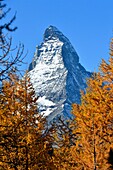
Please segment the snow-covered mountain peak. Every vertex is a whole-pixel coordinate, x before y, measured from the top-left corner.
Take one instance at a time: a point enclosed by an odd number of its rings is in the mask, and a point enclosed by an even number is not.
[[[35,90],[36,94],[39,98],[38,103],[39,112],[46,115],[47,117],[49,122],[56,118],[60,115],[64,115],[64,117],[68,117],[68,119],[71,115],[71,104],[74,103],[80,103],[80,90],[85,90],[86,86],[86,78],[90,77],[91,73],[87,72],[83,66],[79,63],[79,58],[74,48],[67,37],[55,27],[53,26],[49,26],[45,31],[44,35],[44,39],[41,45],[37,46],[36,49],[32,62],[29,67],[29,74]]]
[[[51,25],[45,30],[44,37],[44,41],[47,41],[53,39],[53,40],[58,38],[58,39],[62,37],[60,36],[64,36],[55,26],[51,26]]]
[[[56,39],[58,42],[58,40],[63,43],[62,47],[62,51],[63,59],[65,63],[66,66],[67,64],[67,68],[68,67],[72,67],[73,63],[77,65],[79,62],[79,58],[74,48],[68,38],[60,31],[54,26],[50,26],[45,30],[44,37],[44,41],[43,39],[44,43],[45,43],[53,40],[55,43]],[[69,55],[72,54],[71,56]],[[70,65],[71,63],[71,66]]]

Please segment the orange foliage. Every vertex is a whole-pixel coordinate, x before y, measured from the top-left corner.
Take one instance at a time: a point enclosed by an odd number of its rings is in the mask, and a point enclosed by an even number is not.
[[[73,104],[73,108],[72,111],[76,118],[75,119],[77,127],[77,129],[75,130],[78,135],[78,139],[76,143],[76,147],[72,147],[72,152],[73,156],[78,163],[78,169],[91,170],[106,170],[108,167],[107,161],[108,153],[113,144],[113,60],[112,56],[113,48],[113,40],[111,43],[112,50],[111,48],[109,63],[106,63],[103,59],[100,68],[100,73],[95,74],[94,77],[89,79],[88,82],[88,87],[86,91],[86,94],[82,93],[81,105]]]
[[[37,102],[36,104],[37,99],[35,95],[34,91],[28,77],[26,76],[21,80],[20,81],[16,75],[10,75],[10,80],[8,81],[4,81],[3,84],[3,89],[1,94],[0,95],[0,170],[27,170],[48,169],[54,168],[55,170],[55,166],[51,157],[48,153],[50,152],[50,148],[46,147],[46,142],[51,143],[53,139],[51,138],[49,130],[45,132],[45,125],[46,121],[44,117],[40,115],[39,115],[37,111]]]

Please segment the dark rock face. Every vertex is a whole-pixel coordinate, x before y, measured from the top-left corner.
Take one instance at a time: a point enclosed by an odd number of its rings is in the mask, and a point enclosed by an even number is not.
[[[31,82],[32,82],[37,95],[39,96],[39,100],[38,104],[40,113],[44,113],[48,118],[48,121],[51,121],[58,116],[63,114],[66,117],[71,117],[71,104],[74,103],[80,103],[80,90],[85,90],[86,86],[86,78],[90,77],[92,73],[86,71],[84,67],[79,63],[79,58],[75,50],[68,39],[68,38],[63,35],[56,27],[52,26],[50,26],[45,30],[43,43],[40,46],[36,47],[36,51],[32,62],[29,67],[29,74],[31,78]]]

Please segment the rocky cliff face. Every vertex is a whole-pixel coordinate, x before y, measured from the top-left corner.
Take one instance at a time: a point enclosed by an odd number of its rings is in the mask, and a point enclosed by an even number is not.
[[[44,37],[42,44],[36,47],[36,51],[34,56],[32,62],[29,67],[29,74],[35,90],[37,96],[39,96],[38,103],[39,113],[46,115],[49,122],[57,118],[57,116],[63,115],[67,118],[71,117],[71,104],[74,103],[80,103],[80,90],[85,90],[86,86],[86,78],[90,77],[91,73],[86,71],[84,67],[79,63],[79,58],[75,50],[68,39],[68,38],[63,35],[56,27],[52,26],[50,26],[45,30]]]

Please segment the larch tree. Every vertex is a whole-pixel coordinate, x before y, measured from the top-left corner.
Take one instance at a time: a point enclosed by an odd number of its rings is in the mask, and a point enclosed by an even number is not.
[[[109,166],[107,162],[108,155],[110,150],[113,146],[113,39],[111,42],[109,63],[108,63],[103,60],[99,68],[100,72],[96,73],[92,79],[91,77],[88,81],[88,86],[85,95],[83,92],[81,95],[81,105],[75,104],[73,104],[73,107],[72,112],[75,116],[75,119],[77,127],[75,130],[76,135],[78,140],[77,139],[76,146],[71,147],[72,151],[72,154],[76,161],[78,165],[78,170],[104,170],[108,169]]]
[[[69,120],[65,120],[64,118],[60,117],[59,118],[57,121],[56,125],[57,133],[54,134],[57,135],[55,139],[55,143],[57,147],[54,148],[55,160],[56,163],[57,161],[57,169],[60,170],[66,170],[70,169],[71,170],[75,170],[76,168],[76,164],[75,160],[72,155],[70,151],[72,146],[75,146],[76,140],[77,140],[76,135],[74,132],[75,128],[76,128],[76,124],[74,120],[73,119]]]
[[[53,162],[52,156],[50,152],[53,148],[49,147],[52,142],[53,142],[53,138],[51,136],[52,133],[51,130],[46,130],[46,121],[44,117],[37,113],[37,99],[34,92],[33,88],[28,77],[26,76],[21,80],[19,80],[17,76],[11,74],[10,76],[10,80],[8,81],[5,80],[3,83],[2,93],[0,95],[0,151],[0,170],[38,170],[36,169],[42,170],[46,169],[48,170],[55,169],[55,165]]]

